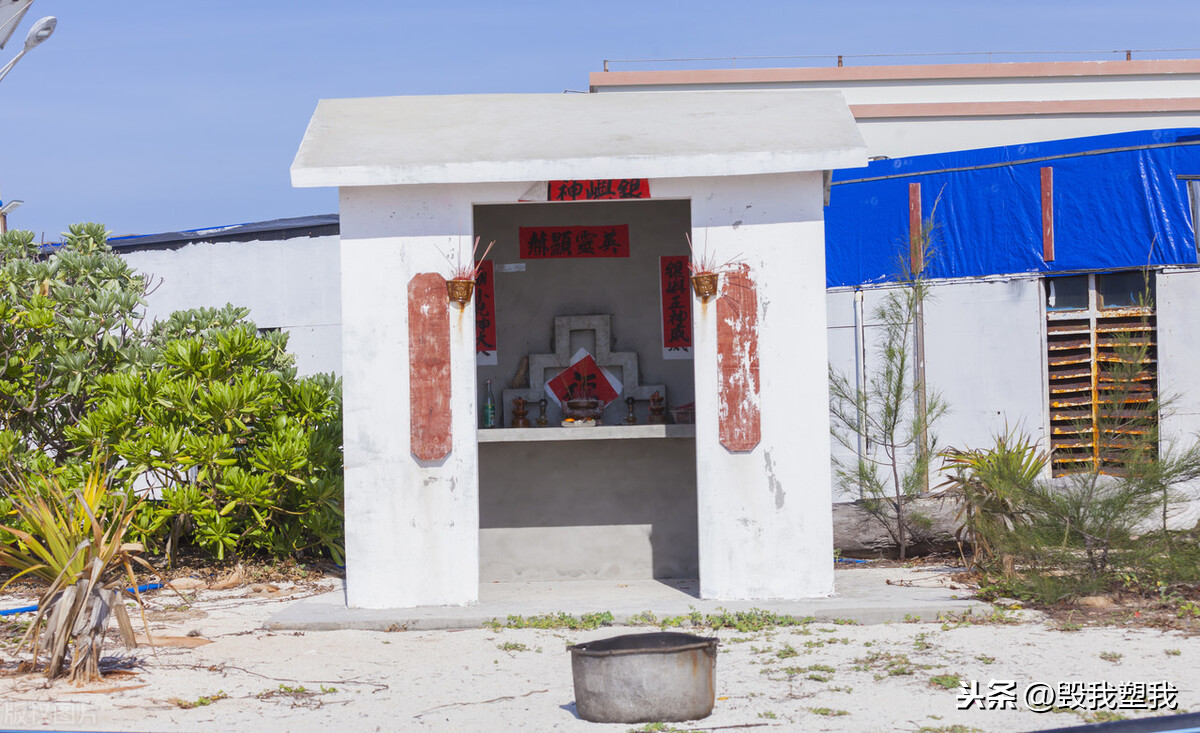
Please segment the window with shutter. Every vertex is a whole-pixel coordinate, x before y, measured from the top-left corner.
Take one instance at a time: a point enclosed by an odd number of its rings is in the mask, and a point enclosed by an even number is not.
[[[1054,477],[1085,470],[1116,474],[1141,451],[1156,450],[1157,371],[1153,276],[1138,271],[1046,278],[1047,355],[1051,437],[1051,464]]]

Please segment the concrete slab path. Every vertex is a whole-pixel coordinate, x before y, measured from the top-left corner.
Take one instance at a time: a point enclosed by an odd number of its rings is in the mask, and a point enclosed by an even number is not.
[[[716,601],[699,599],[697,580],[652,580],[646,579],[495,582],[480,585],[480,602],[471,605],[388,609],[346,608],[343,589],[297,601],[267,620],[267,629],[310,631],[347,629],[368,630],[437,630],[477,628],[496,619],[503,623],[510,615],[526,617],[560,613],[575,615],[609,611],[618,625],[628,625],[632,617],[649,612],[660,618],[687,614],[694,609],[705,615],[756,609],[799,617],[813,616],[818,620],[849,619],[864,625],[918,618],[932,622],[940,614],[990,613],[991,604],[969,599],[970,590],[950,579],[956,567],[839,567],[835,582],[835,595],[827,598],[772,601]]]

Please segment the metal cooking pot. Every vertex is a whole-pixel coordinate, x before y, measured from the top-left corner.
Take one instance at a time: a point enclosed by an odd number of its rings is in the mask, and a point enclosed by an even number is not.
[[[577,714],[586,721],[610,723],[673,722],[701,719],[711,714],[714,704],[717,639],[676,632],[623,635],[570,646]]]

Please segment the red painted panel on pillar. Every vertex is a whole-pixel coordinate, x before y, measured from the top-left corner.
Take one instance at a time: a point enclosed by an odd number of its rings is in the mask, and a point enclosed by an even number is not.
[[[410,444],[413,455],[422,460],[440,460],[450,453],[452,445],[451,417],[450,332],[447,291],[444,278],[436,273],[420,273],[408,282],[408,313],[410,405]]]
[[[717,301],[717,335],[719,386],[718,420],[720,441],[729,451],[750,451],[761,441],[757,293],[747,265],[742,264],[722,275],[721,294]]]

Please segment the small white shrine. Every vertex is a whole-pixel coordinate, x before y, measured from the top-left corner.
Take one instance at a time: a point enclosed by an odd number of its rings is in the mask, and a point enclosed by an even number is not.
[[[321,100],[291,168],[294,186],[340,188],[347,594],[351,606],[378,609],[476,602],[481,581],[582,578],[698,578],[702,598],[766,600],[825,596],[833,592],[823,213],[829,170],[866,165],[865,144],[838,92],[745,91],[571,95],[480,95]],[[472,299],[461,306],[448,300],[445,280],[471,256],[475,239],[495,245],[481,264]],[[687,275],[688,257],[724,264],[718,296],[704,301],[692,294]],[[598,420],[566,421],[567,397],[599,398]],[[492,380],[497,427],[481,427],[486,380]]]

